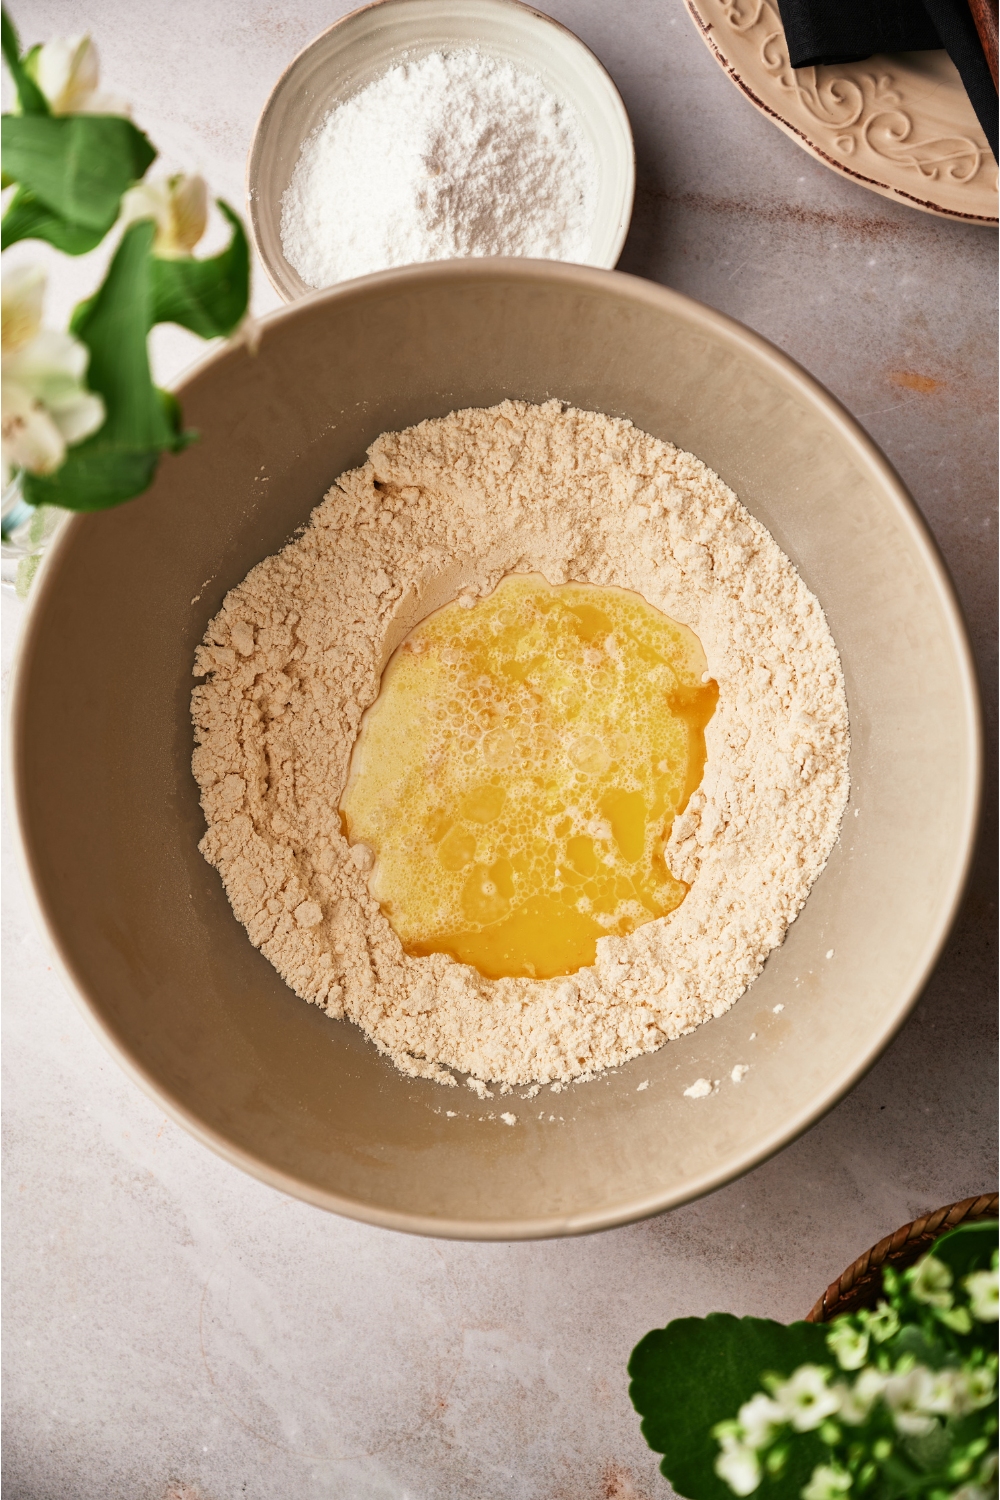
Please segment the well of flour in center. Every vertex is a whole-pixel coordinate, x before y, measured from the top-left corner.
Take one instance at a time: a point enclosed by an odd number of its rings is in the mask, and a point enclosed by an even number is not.
[[[833,849],[849,791],[849,728],[841,662],[820,605],[766,530],[698,458],[617,418],[564,405],[507,401],[491,409],[470,408],[376,439],[364,464],[340,475],[301,533],[227,594],[198,651],[192,706],[198,743],[192,758],[208,826],[199,847],[216,868],[247,935],[301,997],[358,1026],[406,1073],[454,1085],[454,1072],[513,1085],[586,1077],[662,1046],[732,1007],[783,938]],[[382,831],[419,847],[429,885],[405,864],[400,892],[417,892],[418,937],[481,938],[522,906],[515,854],[553,872],[545,891],[568,916],[542,930],[547,943],[590,918],[589,960],[568,949],[502,966],[495,953],[412,952],[401,928],[402,895],[385,891],[389,844]],[[652,755],[637,706],[669,691],[649,678],[660,662],[625,656],[629,631],[694,692],[706,689],[704,773],[658,848],[647,815],[666,754]],[[489,660],[462,679],[463,647],[515,589],[537,587],[539,575],[556,587],[534,594],[539,650],[557,713],[544,720],[524,681],[499,670],[518,653],[503,646],[502,610],[478,652]],[[462,691],[442,692],[442,719],[420,727],[414,714],[399,716],[399,756],[369,757],[357,740],[367,741],[394,650],[396,664],[429,660]],[[521,782],[522,723],[528,728],[554,785]],[[358,795],[379,763],[397,824],[378,824],[378,798]],[[643,793],[643,857],[628,859],[630,793]],[[572,597],[607,616],[614,627],[585,640],[586,611],[567,607]],[[627,601],[675,640],[669,650],[629,620]],[[457,779],[438,794],[431,731]],[[397,649],[424,612],[410,645],[443,629],[433,654]],[[519,810],[518,846],[499,841],[500,818]],[[612,904],[587,883],[622,878]],[[670,890],[684,900],[654,920],[651,912]],[[434,892],[447,876],[450,907],[435,907]],[[465,595],[440,614],[429,613],[454,590]],[[424,787],[411,759],[423,740]],[[616,765],[639,779],[616,782]]]
[[[392,658],[356,741],[341,809],[346,838],[376,855],[368,886],[411,957],[443,953],[491,978],[568,976],[594,963],[600,937],[623,937],[680,906],[689,887],[670,871],[665,852],[673,823],[701,782],[705,761],[705,729],[719,696],[698,638],[631,591],[574,583],[551,587],[541,575],[510,575],[484,600],[468,594],[430,615],[411,632]]]

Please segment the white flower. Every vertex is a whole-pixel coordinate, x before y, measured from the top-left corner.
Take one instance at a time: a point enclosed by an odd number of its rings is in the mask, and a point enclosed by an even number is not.
[[[1000,1453],[996,1449],[985,1454],[980,1465],[978,1478],[981,1483],[988,1483],[995,1480],[1000,1466]]]
[[[945,1416],[962,1417],[989,1404],[993,1398],[995,1390],[995,1378],[993,1370],[981,1366],[968,1369],[947,1368],[933,1372],[925,1405],[926,1410]]]
[[[776,1402],[760,1391],[738,1409],[738,1421],[744,1441],[755,1449],[763,1448],[768,1444],[776,1426],[780,1425],[783,1419]]]
[[[928,1254],[918,1262],[911,1273],[910,1290],[917,1301],[936,1308],[946,1309],[951,1307],[953,1300],[951,1289],[953,1279],[951,1270],[945,1263]]]
[[[848,1425],[861,1425],[866,1421],[874,1404],[884,1392],[887,1377],[877,1369],[869,1368],[862,1371],[850,1388],[845,1385],[833,1388],[840,1391],[839,1416]]]
[[[738,1496],[750,1495],[759,1485],[762,1477],[760,1462],[754,1449],[741,1443],[734,1435],[730,1434],[722,1438],[722,1450],[715,1462],[715,1471]]]
[[[20,349],[32,340],[40,329],[46,280],[45,273],[37,266],[20,266],[4,271],[0,293],[0,324],[2,328],[2,350],[4,354]]]
[[[2,440],[4,480],[12,465],[37,474],[50,474],[64,461],[67,444],[77,442],[101,426],[106,412],[101,398],[85,389],[82,383],[89,356],[86,347],[68,334],[40,328],[45,274],[37,267],[21,266],[2,276]]]
[[[845,1370],[855,1370],[864,1365],[869,1346],[869,1333],[857,1330],[847,1320],[833,1324],[827,1332],[827,1343],[834,1354],[840,1367]]]
[[[952,1368],[946,1368],[932,1372],[928,1389],[923,1404],[926,1410],[944,1416],[958,1415],[963,1411],[966,1395],[966,1382],[962,1371]]]
[[[203,235],[207,223],[208,203],[207,185],[201,175],[177,175],[154,182],[142,182],[123,195],[122,218],[125,225],[144,219],[153,219],[157,225],[152,252],[162,259],[180,258],[189,255]]]
[[[814,1469],[808,1484],[801,1490],[802,1500],[839,1500],[850,1490],[852,1483],[852,1476],[845,1471],[830,1465],[818,1465]]]
[[[865,1315],[868,1330],[871,1336],[878,1343],[882,1343],[893,1337],[899,1331],[900,1325],[898,1314],[886,1301],[880,1300],[877,1305],[874,1313]]]
[[[990,1270],[975,1272],[965,1277],[963,1283],[969,1296],[972,1315],[980,1321],[997,1321],[1000,1316],[1000,1273],[996,1267]]]
[[[908,1436],[925,1436],[933,1430],[936,1423],[929,1404],[934,1396],[934,1380],[931,1371],[922,1366],[916,1366],[904,1374],[893,1375],[886,1382],[884,1397],[892,1411],[894,1423],[898,1431]]]
[[[776,1387],[774,1391],[774,1400],[783,1420],[788,1421],[797,1432],[809,1431],[819,1427],[826,1418],[837,1411],[839,1404],[839,1395],[827,1385],[830,1372],[824,1368],[807,1364],[800,1367],[788,1381]]]
[[[100,114],[128,114],[128,109],[121,99],[99,92],[99,60],[96,47],[89,36],[57,37],[44,44],[27,63],[28,70],[46,98],[52,113],[58,115],[81,113]]]
[[[64,442],[51,417],[23,388],[9,385],[5,380],[2,385],[2,417],[0,421],[3,461],[3,481],[6,486],[12,468],[21,468],[39,474],[49,474],[59,467],[65,452]]]
[[[979,1366],[956,1372],[957,1376],[956,1415],[963,1415],[986,1406],[993,1400],[996,1387],[995,1372],[987,1367]]]

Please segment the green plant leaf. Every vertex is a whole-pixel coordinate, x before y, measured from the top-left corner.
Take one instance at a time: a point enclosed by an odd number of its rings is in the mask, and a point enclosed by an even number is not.
[[[739,1407],[762,1387],[762,1376],[766,1371],[787,1377],[804,1362],[833,1366],[823,1327],[801,1322],[785,1326],[773,1321],[714,1313],[703,1319],[679,1319],[646,1335],[633,1351],[629,1364],[631,1401],[642,1418],[642,1432],[651,1449],[664,1455],[660,1468],[677,1492],[691,1500],[733,1500],[732,1490],[715,1473],[714,1464],[720,1450],[711,1430],[718,1422],[736,1417]],[[798,1500],[800,1490],[826,1451],[815,1433],[796,1435],[785,1471],[777,1478],[766,1476],[756,1494],[763,1500]]]
[[[19,106],[23,115],[50,115],[48,102],[38,85],[27,71],[20,53],[20,45],[17,33],[4,7],[0,16],[0,34],[3,55],[17,90]]]
[[[250,267],[249,250],[242,221],[223,201],[217,200],[219,208],[232,227],[231,239],[226,249],[216,256],[200,260],[189,257],[177,259],[153,259],[152,274],[153,322],[174,322],[207,339],[231,334],[244,317],[248,305]]]
[[[961,1225],[943,1235],[933,1243],[929,1253],[949,1266],[953,1274],[955,1285],[965,1276],[974,1271],[989,1268],[992,1256],[998,1247],[998,1220],[988,1220],[977,1224],[967,1224]]]
[[[0,248],[5,249],[10,245],[22,240],[35,239],[47,242],[64,253],[71,255],[83,254],[96,247],[104,236],[104,231],[72,223],[58,215],[39,201],[27,188],[19,187],[0,223]]]
[[[183,413],[179,400],[173,392],[157,387],[156,394],[161,403],[167,422],[174,435],[174,440],[171,451],[179,452],[198,441],[200,436],[196,429],[183,429]]]
[[[904,1322],[899,1332],[883,1346],[894,1362],[904,1355],[912,1356],[913,1360],[934,1369],[938,1369],[947,1362],[951,1351],[951,1341],[946,1342],[940,1337],[935,1337],[936,1327],[930,1323],[930,1328],[908,1322]]]
[[[103,450],[94,445],[96,436],[68,450],[65,461],[55,473],[46,476],[24,473],[22,480],[22,492],[27,503],[34,506],[52,505],[75,511],[95,511],[110,508],[144,492],[152,482],[159,462],[160,451],[147,449],[132,452],[109,446]]]
[[[73,333],[91,350],[86,384],[104,398],[108,416],[102,428],[87,443],[110,442],[130,448],[173,446],[174,434],[151,380],[146,337],[152,324],[151,251],[155,225],[145,220],[126,229],[101,288],[72,321]]]
[[[125,117],[109,115],[49,115],[3,115],[3,169],[7,176],[30,190],[40,202],[70,223],[106,233],[117,219],[122,194],[144,174],[158,153],[145,136]]]
[[[68,450],[65,461],[52,476],[24,474],[24,497],[30,505],[51,504],[74,510],[96,510],[112,507],[144,491],[153,480],[161,451],[181,451],[195,436],[181,430],[180,408],[176,398],[152,385],[146,339],[152,323],[152,243],[155,230],[152,221],[141,221],[125,231],[100,290],[75,310],[71,330],[91,351],[86,384],[104,398],[107,416],[100,430]]]
[[[930,1253],[948,1265],[953,1275],[953,1285],[959,1300],[964,1302],[964,1296],[960,1289],[963,1278],[973,1272],[988,1269],[998,1246],[998,1221],[988,1220],[978,1224],[960,1225],[939,1238],[931,1247]],[[998,1347],[998,1324],[974,1320],[970,1331],[965,1335],[952,1333],[949,1339],[959,1351],[967,1352],[977,1345],[994,1350]]]

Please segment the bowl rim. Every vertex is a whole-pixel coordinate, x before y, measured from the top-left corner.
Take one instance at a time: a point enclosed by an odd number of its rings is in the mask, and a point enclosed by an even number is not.
[[[310,53],[329,35],[366,12],[401,3],[401,0],[369,0],[364,4],[346,13],[310,40],[289,62],[275,81],[257,118],[247,154],[244,175],[244,188],[251,241],[258,259],[272,287],[286,304],[302,301],[321,287],[290,298],[263,246],[259,223],[259,195],[257,191],[260,159],[270,117],[279,92]],[[605,66],[593,50],[570,28],[523,0],[477,0],[501,10],[525,12],[565,35],[587,55],[604,78],[619,108],[627,149],[627,181],[621,223],[613,245],[614,258],[612,264],[594,269],[615,269],[620,258],[630,229],[636,189],[636,150],[630,119],[619,89]]]
[[[230,1142],[175,1099],[116,1034],[61,943],[56,916],[34,876],[24,804],[27,763],[22,744],[25,688],[53,573],[51,560],[69,546],[87,515],[73,514],[60,529],[36,574],[12,665],[4,754],[13,818],[15,855],[32,912],[64,982],[95,1032],[125,1072],[172,1118],[206,1147],[267,1185],[321,1208],[374,1226],[439,1238],[479,1241],[513,1241],[578,1235],[623,1226],[701,1198],[746,1174],[794,1141],[833,1108],[873,1066],[915,1007],[949,936],[967,886],[977,843],[982,795],[983,730],[978,678],[965,621],[952,579],[931,530],[888,459],[837,398],[787,354],[737,320],[665,286],[619,271],[519,258],[478,258],[430,262],[378,272],[317,291],[262,316],[261,331],[285,320],[309,316],[314,304],[365,297],[427,281],[487,280],[501,276],[527,282],[563,280],[583,290],[615,292],[671,313],[707,330],[796,385],[888,493],[923,558],[947,621],[963,690],[968,788],[950,893],[924,947],[924,961],[892,1013],[849,1065],[807,1106],[719,1168],[665,1190],[600,1210],[496,1221],[468,1220],[382,1209],[355,1198],[315,1188]],[[230,341],[197,360],[173,386],[182,397],[185,385],[231,356],[239,342]]]

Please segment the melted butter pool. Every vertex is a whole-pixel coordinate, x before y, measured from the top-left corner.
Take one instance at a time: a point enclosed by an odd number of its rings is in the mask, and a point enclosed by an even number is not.
[[[594,962],[599,937],[626,934],[679,906],[689,888],[670,873],[664,854],[672,823],[702,779],[705,761],[704,731],[719,697],[697,636],[629,591],[582,584],[551,586],[538,575],[510,575],[472,609],[455,600],[420,623],[398,649],[383,674],[380,695],[364,716],[340,807],[347,838],[370,846],[377,857],[368,885],[410,956],[444,952],[489,976],[562,977]]]

